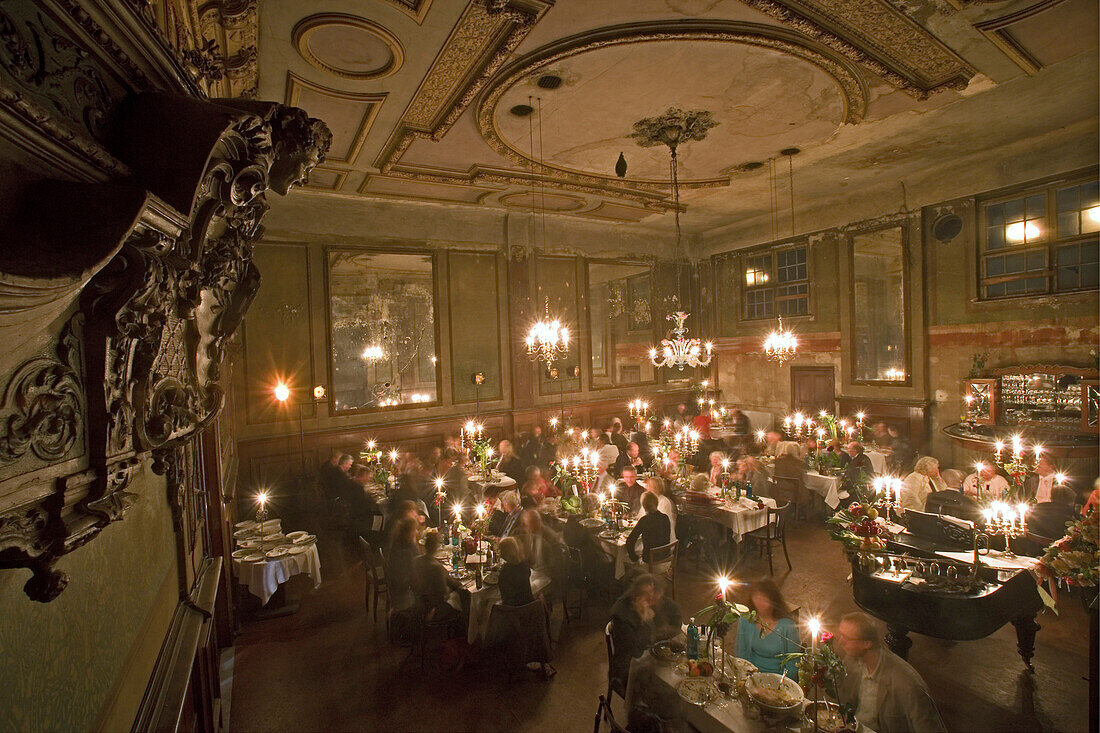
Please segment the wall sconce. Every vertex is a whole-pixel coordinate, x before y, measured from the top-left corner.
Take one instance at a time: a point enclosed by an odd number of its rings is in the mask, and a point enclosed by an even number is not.
[[[480,386],[484,384],[486,378],[484,372],[476,372],[471,375],[471,380],[474,385]]]

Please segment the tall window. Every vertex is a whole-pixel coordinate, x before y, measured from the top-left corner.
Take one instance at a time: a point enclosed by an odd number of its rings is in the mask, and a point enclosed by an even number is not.
[[[745,320],[773,318],[777,315],[788,316],[808,315],[809,311],[809,278],[807,256],[807,247],[804,243],[794,246],[786,245],[744,255],[742,261],[744,303],[743,310]]]
[[[980,277],[983,298],[994,298],[1097,289],[1098,283],[1098,233],[1100,229],[1100,194],[1097,181],[1070,184],[1058,184],[1010,198],[990,201],[982,206],[982,256]]]

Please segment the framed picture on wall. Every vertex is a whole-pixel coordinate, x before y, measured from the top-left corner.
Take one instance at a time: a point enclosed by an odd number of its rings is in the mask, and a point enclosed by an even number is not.
[[[627,298],[628,332],[650,331],[652,327],[651,306],[651,282],[649,273],[633,276],[627,279]]]

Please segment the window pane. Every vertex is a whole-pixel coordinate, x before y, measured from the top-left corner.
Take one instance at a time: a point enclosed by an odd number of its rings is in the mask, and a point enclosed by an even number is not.
[[[988,227],[999,226],[1004,223],[1004,209],[1002,204],[994,204],[986,206],[986,222]]]
[[[1080,208],[1079,203],[1079,198],[1080,188],[1075,186],[1058,190],[1056,198],[1058,212],[1075,212]]]
[[[1042,194],[1029,196],[1026,200],[1026,214],[1028,219],[1032,219],[1040,217],[1045,217],[1046,213],[1046,197]]]
[[[1018,222],[1024,219],[1024,212],[1023,199],[1008,201],[1003,204],[1006,223]]]
[[[1098,254],[1100,254],[1100,244],[1095,241],[1091,242],[1087,242],[1080,245],[1080,261],[1084,263],[1096,263],[1098,260]]]
[[[1041,251],[1032,252],[1027,254],[1027,270],[1041,270],[1045,268],[1046,264],[1046,253]]]
[[[986,260],[986,275],[992,277],[1004,274],[1004,259],[1003,255],[998,257],[988,257]]]
[[[1005,272],[1009,274],[1025,271],[1026,260],[1025,255],[1021,253],[1004,256]]]
[[[1080,185],[1081,195],[1081,208],[1090,208],[1100,205],[1100,182],[1095,181]]]
[[[1047,287],[1047,282],[1046,278],[1030,278],[1026,280],[1026,292],[1045,292]]]
[[[1070,212],[1063,212],[1058,214],[1058,237],[1072,236],[1079,233],[1079,213],[1075,210]]]
[[[1046,216],[1038,219],[1029,219],[1025,225],[1025,239],[1027,243],[1033,243],[1047,240],[1048,226]]]
[[[987,286],[986,291],[987,297],[997,297],[1005,295],[1005,283],[999,283]]]
[[[1002,249],[1005,245],[1005,241],[1004,228],[1001,226],[997,226],[991,227],[987,230],[987,249]]]
[[[1059,267],[1057,274],[1057,286],[1058,290],[1072,290],[1080,288],[1079,266],[1075,266]]]
[[[1021,279],[1019,280],[1014,280],[1004,283],[1005,287],[1005,293],[1010,295],[1023,293],[1025,288],[1025,281]]]

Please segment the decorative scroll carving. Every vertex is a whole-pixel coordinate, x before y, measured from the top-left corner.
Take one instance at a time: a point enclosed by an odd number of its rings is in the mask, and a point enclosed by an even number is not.
[[[104,526],[123,517],[136,497],[126,489],[143,457],[152,455],[154,472],[167,474],[174,525],[180,531],[184,506],[190,523],[202,514],[202,502],[182,493],[191,455],[183,447],[215,419],[222,405],[219,368],[226,343],[240,323],[259,286],[259,273],[252,261],[254,242],[261,236],[268,189],[284,194],[322,161],[332,137],[325,125],[299,110],[274,104],[238,101],[210,102],[149,94],[131,100],[115,121],[118,156],[135,172],[132,179],[152,192],[118,199],[138,210],[103,211],[103,218],[129,221],[114,257],[101,263],[81,292],[76,313],[58,343],[56,355],[32,358],[12,378],[1,405],[11,410],[0,436],[0,464],[26,454],[51,463],[70,456],[77,441],[86,437],[86,468],[59,480],[42,482],[47,492],[29,505],[0,511],[0,567],[30,567],[35,574],[25,589],[34,600],[49,601],[64,589],[65,577],[51,569],[57,557],[93,539]],[[146,131],[170,129],[176,125],[175,145],[170,149]]]
[[[81,382],[80,327],[83,318],[78,315],[66,326],[56,347],[56,356],[32,358],[15,372],[5,392],[3,406],[11,412],[4,421],[0,439],[0,462],[13,462],[29,453],[43,461],[56,461],[68,455],[76,444],[83,428],[84,407]]]

